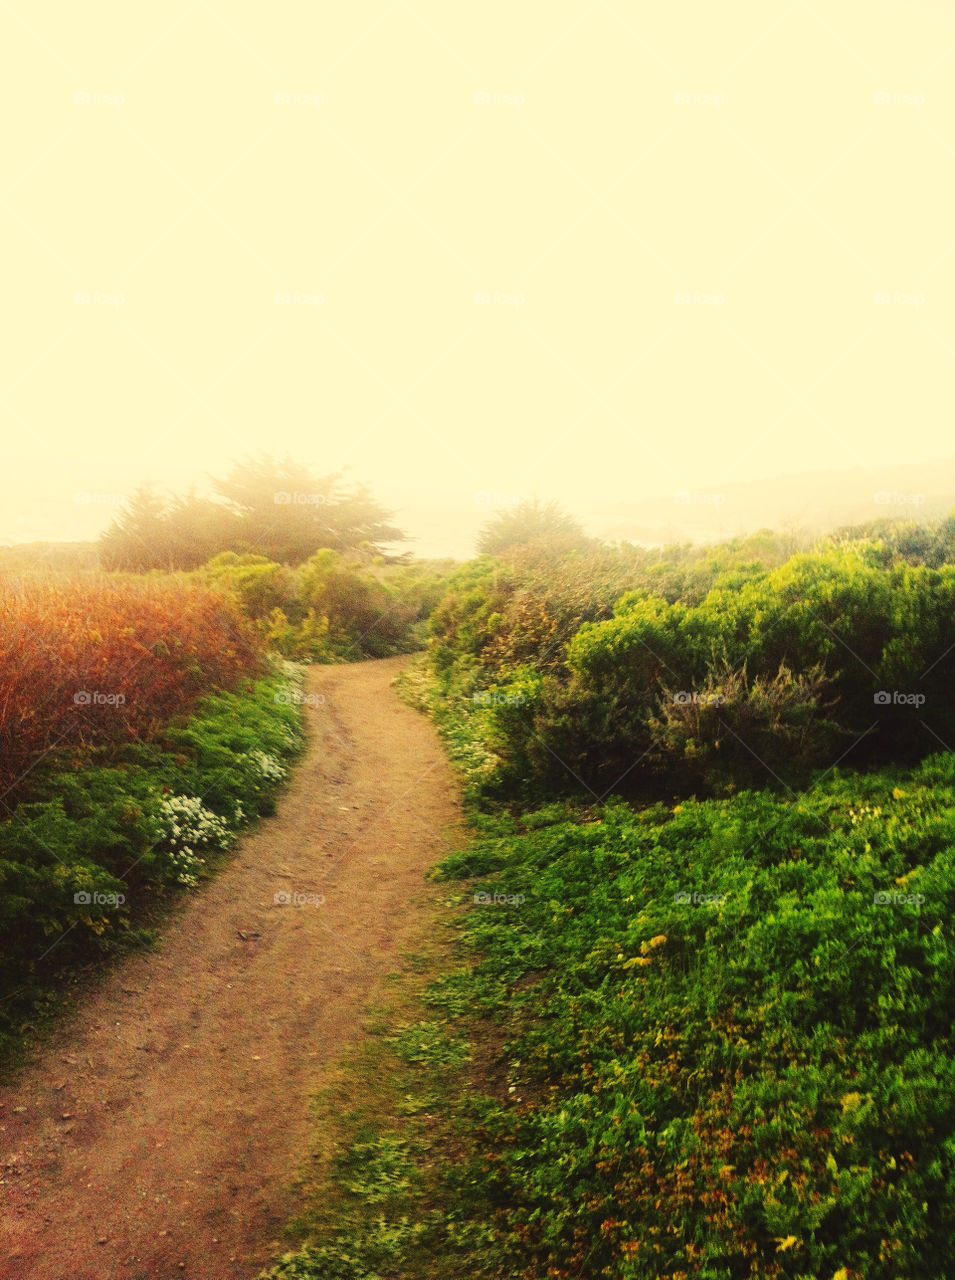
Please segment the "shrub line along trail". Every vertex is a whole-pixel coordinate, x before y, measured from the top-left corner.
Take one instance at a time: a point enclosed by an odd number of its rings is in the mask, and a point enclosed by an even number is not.
[[[362,1010],[423,923],[422,905],[432,893],[422,875],[455,841],[463,823],[453,776],[433,727],[416,711],[402,704],[390,686],[406,658],[310,669],[307,690],[326,699],[307,708],[310,744],[273,816],[242,840],[219,875],[189,896],[164,930],[158,952],[130,955],[82,998],[74,1016],[57,1029],[38,1060],[13,1086],[0,1089],[1,1280],[166,1280],[179,1274],[199,1280],[251,1280],[274,1255],[282,1227],[297,1206],[291,1182],[309,1153],[309,1100],[361,1030]],[[324,895],[322,904],[275,905],[274,894]]]

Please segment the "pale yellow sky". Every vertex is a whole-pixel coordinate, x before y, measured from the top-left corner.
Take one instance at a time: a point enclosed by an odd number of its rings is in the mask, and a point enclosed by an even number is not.
[[[14,0],[2,9],[5,141],[0,210],[6,257],[0,414],[5,438],[0,538],[88,536],[109,521],[111,498],[145,480],[182,489],[249,450],[288,451],[324,472],[346,464],[438,551],[442,520],[482,521],[475,493],[536,493],[577,509],[686,491],[714,491],[763,476],[951,457],[951,380],[955,339],[955,14],[940,2],[679,4],[382,2],[33,5]]]

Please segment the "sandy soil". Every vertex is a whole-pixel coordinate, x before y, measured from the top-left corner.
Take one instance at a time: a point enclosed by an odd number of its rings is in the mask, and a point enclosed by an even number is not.
[[[251,1280],[275,1253],[281,1227],[297,1206],[291,1180],[309,1152],[309,1100],[342,1052],[361,1034],[362,1012],[401,950],[414,942],[431,889],[422,874],[459,839],[461,817],[453,778],[431,724],[399,701],[389,685],[405,658],[310,669],[308,691],[326,700],[308,709],[310,745],[275,815],[240,842],[227,868],[190,898],[164,931],[159,952],[128,957],[87,995],[20,1081],[0,1091],[0,1277],[5,1280]],[[275,904],[275,893],[325,896],[324,904]]]

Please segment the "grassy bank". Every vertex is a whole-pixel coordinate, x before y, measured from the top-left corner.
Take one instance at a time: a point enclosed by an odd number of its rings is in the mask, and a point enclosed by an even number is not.
[[[272,811],[276,792],[287,775],[287,764],[302,748],[300,670],[283,662],[270,673],[199,698],[189,716],[172,720],[148,741],[51,751],[30,773],[28,794],[0,825],[0,922],[4,931],[4,962],[0,984],[0,1056],[14,1058],[25,1034],[61,1002],[64,987],[107,955],[150,941],[149,924],[163,905],[207,876],[247,822]]]

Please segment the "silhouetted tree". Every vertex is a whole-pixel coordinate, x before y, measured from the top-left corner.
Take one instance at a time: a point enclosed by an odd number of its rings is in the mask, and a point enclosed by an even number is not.
[[[105,568],[142,571],[150,568],[193,569],[222,551],[259,555],[283,564],[300,564],[325,547],[347,552],[360,546],[378,554],[384,545],[405,539],[404,533],[390,522],[391,513],[372,498],[366,486],[344,487],[340,471],[319,477],[289,458],[278,460],[265,455],[236,461],[225,478],[212,480],[216,498],[189,496],[164,501],[147,488],[137,490],[99,541],[100,559]]]
[[[581,549],[593,543],[578,522],[565,512],[554,502],[541,503],[537,498],[520,503],[513,508],[501,508],[483,528],[478,538],[478,551],[482,554],[496,555],[512,547],[529,544],[545,538],[559,542],[569,550],[575,546]]]

